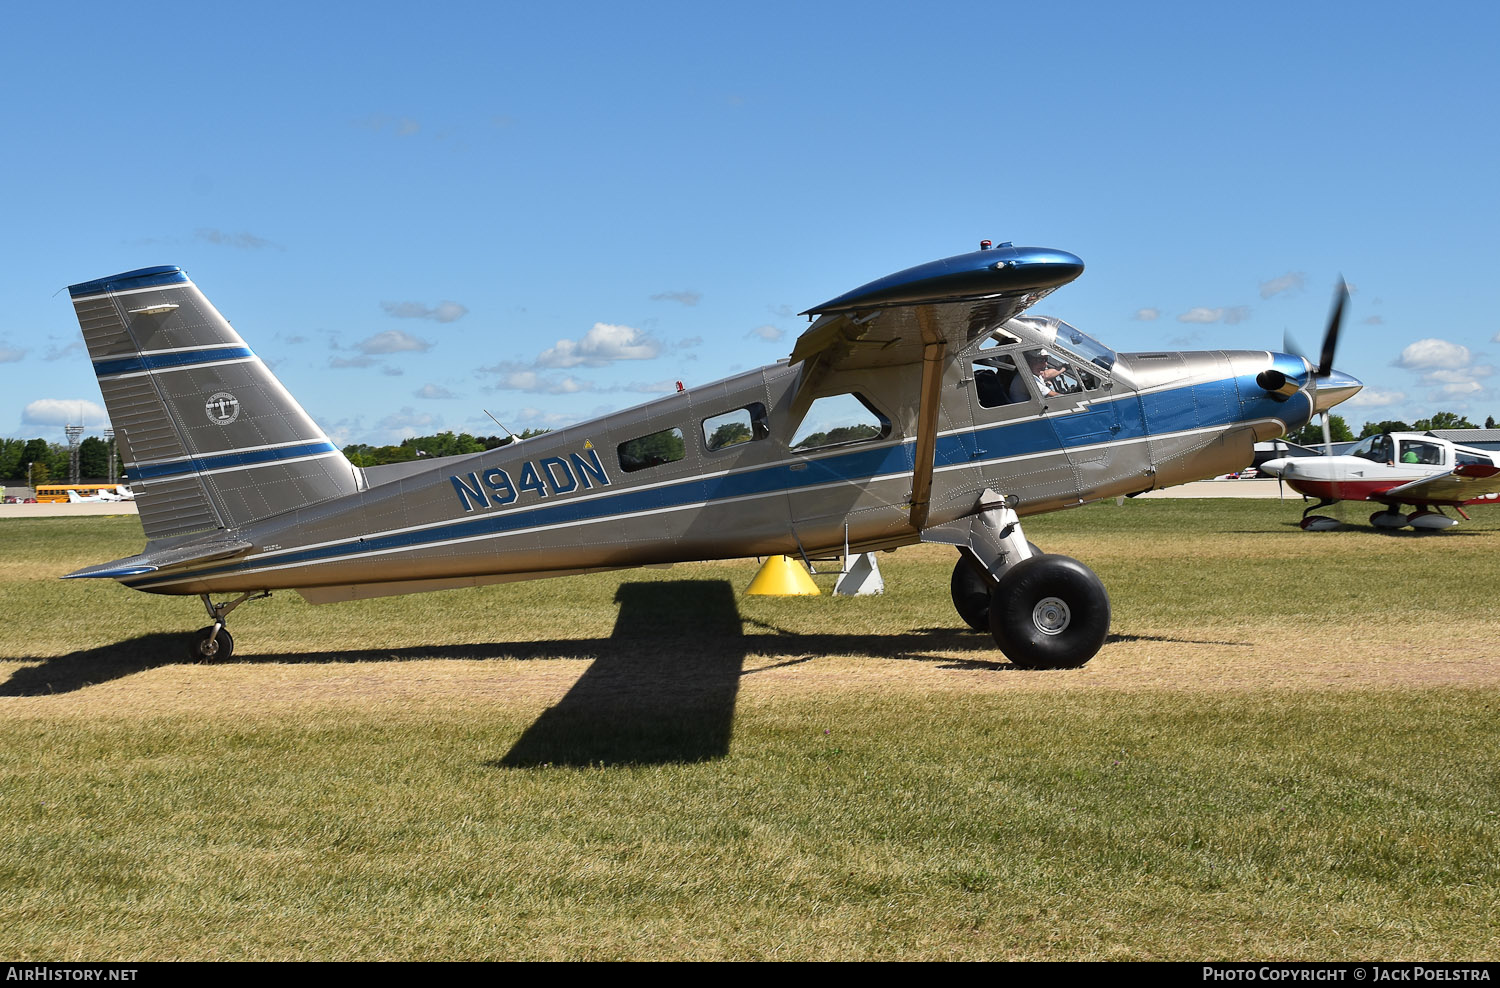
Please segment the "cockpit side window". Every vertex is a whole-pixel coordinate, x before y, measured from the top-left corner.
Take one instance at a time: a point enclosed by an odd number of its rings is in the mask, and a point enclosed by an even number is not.
[[[1370,436],[1360,442],[1349,450],[1349,455],[1363,458],[1377,462],[1387,462],[1390,458],[1388,454],[1384,454],[1381,449],[1377,448],[1382,442],[1388,445],[1388,441],[1382,436]]]

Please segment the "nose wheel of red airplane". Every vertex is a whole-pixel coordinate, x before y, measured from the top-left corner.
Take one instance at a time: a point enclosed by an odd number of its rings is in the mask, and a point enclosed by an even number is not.
[[[1002,574],[992,594],[989,612],[989,628],[1002,652],[1018,667],[1033,669],[1077,668],[1088,662],[1103,645],[1110,624],[1110,606],[1107,592],[1095,573],[1078,561],[1067,556],[1043,554],[1020,561]]]
[[[993,584],[976,559],[961,553],[950,580],[950,593],[955,609],[961,618],[975,631],[988,632],[990,628],[989,617]],[[1031,556],[1039,556],[1043,554],[1039,547],[1028,541],[1027,545]]]

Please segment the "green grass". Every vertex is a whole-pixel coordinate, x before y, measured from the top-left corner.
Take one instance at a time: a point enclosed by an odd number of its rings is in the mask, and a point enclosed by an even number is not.
[[[1113,593],[1115,638],[1084,671],[1014,672],[979,636],[958,632],[946,595],[951,553],[923,548],[881,557],[890,590],[880,600],[743,598],[754,563],[706,564],[314,608],[283,594],[236,611],[237,659],[219,667],[180,663],[180,633],[204,623],[196,602],[50,577],[140,548],[133,519],[0,522],[0,955],[18,958],[985,959],[1024,958],[1488,958],[1500,948],[1500,773],[1495,762],[1496,523],[1484,516],[1448,535],[1394,537],[1365,530],[1309,535],[1289,527],[1290,503],[1152,501],[1102,506],[1030,520],[1030,538],[1096,566]]]

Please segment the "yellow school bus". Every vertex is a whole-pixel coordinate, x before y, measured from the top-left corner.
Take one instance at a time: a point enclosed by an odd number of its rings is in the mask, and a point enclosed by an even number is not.
[[[119,495],[121,484],[45,484],[36,486],[36,498],[39,503],[65,503],[69,501],[68,491],[72,490],[82,497],[95,497],[102,491],[114,495]]]

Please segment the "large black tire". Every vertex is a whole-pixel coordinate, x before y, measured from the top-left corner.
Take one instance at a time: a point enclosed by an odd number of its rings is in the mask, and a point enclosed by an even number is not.
[[[232,657],[234,649],[233,639],[228,629],[221,627],[216,637],[210,645],[213,628],[209,626],[194,634],[190,640],[189,655],[193,662],[224,662]]]
[[[1110,603],[1103,584],[1089,568],[1069,557],[1048,554],[1028,558],[1005,571],[993,593],[989,617],[991,633],[1002,652],[1018,667],[1033,669],[1077,668],[1088,662],[1102,646],[1110,625]]]
[[[950,594],[957,613],[974,631],[990,631],[989,615],[993,584],[968,555],[961,553],[952,575],[950,583]],[[1033,543],[1027,542],[1032,556],[1042,555],[1041,550]]]

